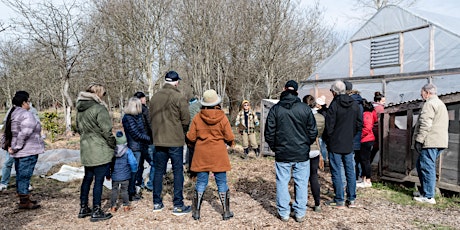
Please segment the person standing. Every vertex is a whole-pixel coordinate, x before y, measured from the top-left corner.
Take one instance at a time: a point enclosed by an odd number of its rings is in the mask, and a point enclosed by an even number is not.
[[[188,143],[187,145],[186,158],[186,164],[188,164],[188,172],[190,177],[192,178],[196,177],[196,172],[194,172],[191,170],[191,166],[194,153],[194,149],[195,147],[193,143]],[[189,107],[190,119],[193,120],[194,116],[199,113],[201,109],[201,104],[197,97],[194,97],[189,100]]]
[[[196,220],[200,219],[200,211],[204,193],[207,186],[210,172],[213,172],[217,187],[219,196],[223,209],[222,220],[227,220],[233,217],[233,213],[230,210],[230,195],[227,180],[227,176],[226,172],[231,170],[231,167],[226,145],[234,146],[234,135],[228,119],[220,106],[221,101],[221,97],[217,94],[215,90],[208,90],[204,92],[202,102],[202,109],[194,118],[187,136],[188,141],[195,143],[196,152],[193,159],[191,167],[192,171],[197,172],[197,178],[193,202],[193,208],[192,217]]]
[[[131,97],[128,101],[128,103],[124,111],[125,115],[123,116],[122,121],[123,126],[127,140],[128,146],[132,151],[138,165],[138,169],[136,173],[133,173],[132,177],[129,184],[129,197],[130,201],[136,201],[142,199],[140,192],[137,192],[136,185],[136,179],[140,177],[139,185],[142,181],[142,175],[140,175],[139,168],[144,167],[140,165],[143,164],[142,157],[142,153],[144,150],[144,157],[146,153],[149,143],[151,143],[151,139],[148,135],[147,131],[145,128],[142,116],[142,105],[140,100],[136,97]]]
[[[373,106],[377,116],[377,120],[375,124],[374,123],[373,131],[375,138],[374,144],[373,145],[370,160],[372,163],[376,155],[379,150],[379,125],[378,121],[380,118],[380,114],[384,112],[384,108],[386,99],[384,95],[381,92],[377,91],[374,94],[374,99]]]
[[[149,105],[150,115],[150,121],[152,125],[153,141],[156,148],[155,159],[154,189],[153,194],[154,212],[162,211],[164,207],[161,196],[163,185],[163,176],[166,172],[167,161],[171,159],[172,168],[174,177],[174,192],[173,203],[174,205],[173,214],[179,216],[191,212],[191,207],[184,204],[183,199],[183,186],[184,182],[183,167],[183,147],[185,143],[185,137],[190,121],[190,115],[187,101],[183,96],[177,87],[181,79],[176,71],[169,71],[165,76],[165,83],[162,89],[157,92],[152,98]]]
[[[151,126],[149,118],[149,110],[146,104],[146,95],[142,92],[139,91],[134,94],[134,97],[138,98],[141,102],[142,108],[142,119],[144,127],[147,133],[151,140],[148,145],[141,150],[141,154],[140,163],[138,167],[138,171],[136,181],[136,186],[139,186],[141,188],[145,188],[148,190],[153,191],[153,177],[155,169],[154,166],[153,157],[155,150],[152,140],[152,135]],[[143,170],[144,172],[144,161],[146,161],[150,166],[149,179],[146,185],[144,185]]]
[[[109,171],[110,163],[113,157],[116,145],[116,141],[112,131],[112,121],[108,111],[106,103],[102,99],[106,94],[104,86],[97,83],[91,83],[85,90],[79,93],[76,105],[77,110],[76,121],[77,131],[80,135],[80,147],[81,163],[84,167],[85,172],[81,187],[80,198],[80,211],[78,217],[83,218],[90,216],[92,222],[110,219],[113,215],[102,210],[101,203],[102,190],[104,178]],[[90,188],[94,179],[93,194],[93,209],[89,208],[88,203]]]
[[[315,142],[310,147],[310,151],[309,155],[310,161],[310,175],[309,180],[312,194],[314,199],[315,205],[313,209],[316,212],[321,212],[320,201],[320,187],[318,173],[318,168],[324,168],[324,159],[322,158],[321,147],[319,142],[319,138],[322,134],[324,130],[325,123],[325,119],[323,115],[318,112],[318,108],[316,105],[315,98],[311,95],[307,95],[301,100],[305,103],[310,106],[314,115],[318,131],[318,135]],[[316,101],[318,101],[319,97]]]
[[[0,184],[0,191],[7,190],[9,184],[11,172],[14,162],[14,158],[10,156],[9,152],[5,152],[5,160],[2,169],[2,178]],[[31,112],[38,122],[40,122],[40,119],[38,115],[38,111],[33,107],[32,102],[28,102],[30,107],[29,112]],[[26,96],[27,97],[29,97],[29,94],[25,91],[18,91],[14,94],[22,94]],[[33,186],[30,184],[28,189],[31,191],[33,190]],[[6,122],[7,116],[3,119],[3,124],[7,123]],[[6,114],[9,114],[12,108],[13,107],[11,107]]]
[[[30,193],[29,188],[30,184],[30,180],[33,174],[34,168],[38,159],[38,155],[44,152],[44,143],[41,137],[41,124],[30,111],[30,101],[29,94],[24,91],[18,91],[12,99],[13,106],[7,116],[5,127],[5,135],[6,145],[1,147],[6,148],[13,159],[16,173],[16,190],[20,201],[19,204],[19,209],[36,209],[42,207],[37,202],[30,199]]]
[[[360,109],[358,105],[353,98],[346,94],[345,86],[344,82],[337,80],[332,85],[330,90],[334,97],[329,107],[325,120],[325,133],[323,137],[326,142],[328,149],[331,174],[335,195],[334,199],[325,203],[326,205],[333,206],[337,208],[344,208],[345,203],[344,196],[344,186],[342,180],[341,170],[342,164],[344,168],[347,186],[346,185],[347,199],[347,206],[351,208],[356,207],[355,203],[356,195],[356,177],[354,165],[353,150],[353,140],[356,134],[362,130],[362,119]]]
[[[416,167],[421,186],[420,197],[414,197],[414,201],[431,204],[436,204],[435,196],[436,178],[436,160],[444,149],[448,147],[448,142],[449,115],[445,104],[437,97],[437,87],[433,84],[425,84],[421,90],[421,98],[426,101],[423,105],[414,130],[414,148],[420,154],[416,162]]]
[[[236,120],[235,126],[237,126],[243,140],[243,145],[244,153],[243,158],[247,158],[249,151],[249,144],[254,151],[257,157],[258,157],[260,153],[257,142],[256,138],[255,129],[256,126],[259,126],[259,121],[257,116],[251,108],[249,100],[244,100],[241,104],[241,109],[238,114]]]
[[[363,98],[363,107],[364,111],[363,116],[363,125],[361,139],[361,151],[354,156],[357,160],[356,164],[361,166],[362,172],[362,182],[357,182],[356,187],[365,188],[372,187],[371,178],[372,173],[371,170],[371,164],[370,159],[372,147],[375,140],[375,137],[372,129],[374,125],[377,120],[377,116],[373,106],[371,102],[370,102]]]
[[[265,140],[268,144],[271,150],[275,152],[276,186],[276,200],[279,218],[283,221],[287,223],[291,211],[290,202],[291,198],[289,193],[288,184],[291,178],[291,170],[295,185],[295,200],[292,205],[293,212],[296,222],[302,222],[305,220],[307,203],[308,179],[309,181],[310,167],[309,157],[310,145],[314,144],[318,133],[314,116],[310,108],[307,104],[301,102],[297,95],[298,85],[296,81],[290,80],[285,84],[284,90],[281,94],[280,101],[270,109],[266,120],[266,124],[264,132]]]
[[[115,212],[118,210],[117,205],[117,201],[119,196],[121,196],[123,203],[123,209],[125,212],[131,210],[128,191],[129,182],[132,177],[133,173],[137,172],[138,168],[137,162],[131,150],[128,148],[126,137],[121,130],[116,133],[116,139],[117,147],[113,159],[111,163],[110,172],[110,178],[112,181],[111,206],[110,212]]]

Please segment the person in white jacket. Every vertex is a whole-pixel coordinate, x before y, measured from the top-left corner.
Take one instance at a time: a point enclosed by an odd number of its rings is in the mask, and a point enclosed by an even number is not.
[[[420,196],[414,198],[415,201],[425,203],[436,204],[434,197],[435,193],[436,179],[436,160],[444,149],[448,147],[448,134],[449,118],[446,106],[437,96],[437,89],[435,85],[431,84],[425,84],[421,90],[421,95],[425,103],[424,103],[417,121],[414,132],[414,148],[420,154],[416,162],[416,167],[420,182],[421,185]]]

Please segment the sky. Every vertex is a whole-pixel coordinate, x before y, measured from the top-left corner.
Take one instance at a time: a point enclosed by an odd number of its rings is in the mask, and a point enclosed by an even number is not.
[[[357,0],[318,0],[324,12],[325,21],[330,25],[335,25],[335,30],[339,35],[345,39],[352,36],[354,32],[356,32],[365,21],[350,20],[352,16],[362,17],[362,13],[359,11],[353,11],[353,7],[356,1]],[[460,0],[418,0],[415,5],[410,8],[412,8],[451,16],[460,17]],[[5,23],[10,17],[15,17],[15,13],[11,10],[0,0],[0,21]],[[300,0],[302,5],[307,6],[314,4],[315,0]],[[60,0],[54,0],[52,1],[60,2]]]
[[[358,12],[353,10],[356,0],[320,0],[319,3],[321,8],[323,8],[325,13],[324,16],[326,21],[331,25],[335,24],[335,31],[346,38],[351,37],[366,21],[351,20],[352,16],[362,17],[363,13],[358,11]],[[439,14],[442,14],[450,16],[460,17],[460,0],[418,0],[414,5],[409,8],[414,9],[427,11]],[[301,5],[314,5],[314,0],[301,0]]]

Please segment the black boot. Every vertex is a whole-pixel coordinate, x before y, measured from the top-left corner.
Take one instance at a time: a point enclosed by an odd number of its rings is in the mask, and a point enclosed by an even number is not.
[[[244,159],[247,159],[248,157],[249,149],[248,148],[244,148],[244,153],[241,157]]]
[[[92,211],[88,206],[87,204],[82,204],[80,208],[79,215],[78,213],[78,218],[84,218],[88,216],[91,216],[92,212]]]
[[[255,148],[254,150],[257,158],[258,157],[260,156],[260,152],[259,148]]]
[[[219,192],[219,197],[223,207],[223,212],[222,217],[223,215],[223,220],[227,220],[233,217],[234,216],[233,212],[230,211],[229,198],[229,191],[228,191],[224,193]]]
[[[104,213],[100,206],[94,206],[90,221],[93,222],[104,220],[110,219],[112,216],[112,214],[110,213]]]
[[[195,220],[199,220],[200,218],[200,211],[203,198],[204,192],[197,192],[195,189],[195,191],[192,203],[192,216],[194,219]]]

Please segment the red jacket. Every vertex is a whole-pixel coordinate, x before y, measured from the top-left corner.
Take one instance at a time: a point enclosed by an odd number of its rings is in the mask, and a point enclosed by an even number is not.
[[[373,112],[365,111],[363,114],[363,126],[361,138],[361,143],[366,142],[375,141],[375,137],[372,130],[375,122],[377,122],[377,115],[375,110],[371,111]]]

